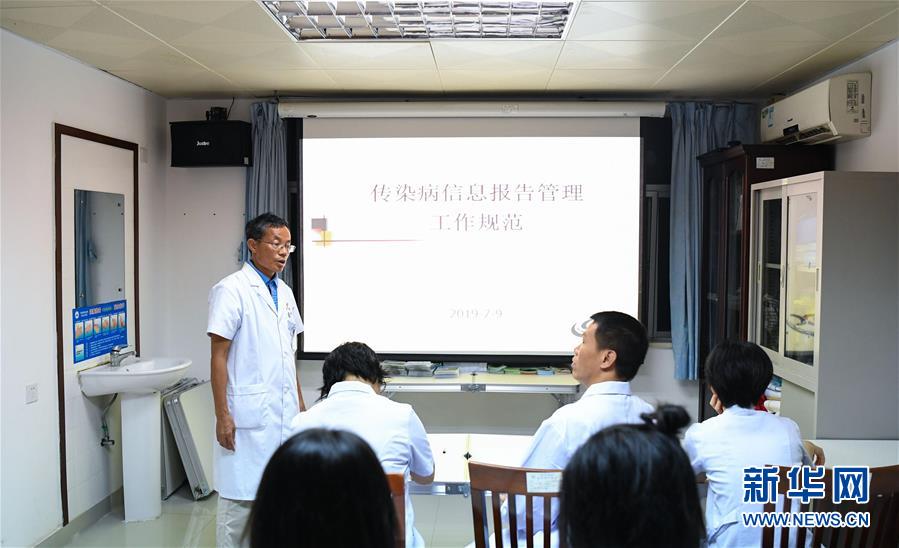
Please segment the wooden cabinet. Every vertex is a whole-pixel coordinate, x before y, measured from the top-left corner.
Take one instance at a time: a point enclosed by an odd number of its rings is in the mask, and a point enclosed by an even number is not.
[[[820,172],[757,184],[752,187],[751,263],[748,338],[766,350],[783,382],[781,414],[795,419],[806,438],[895,439],[899,436],[899,367],[897,341],[899,318],[899,176],[895,173],[849,172]]]
[[[807,173],[833,169],[833,150],[828,146],[737,145],[707,153],[698,157],[702,170],[702,187],[701,192],[702,218],[700,242],[701,258],[699,316],[700,397],[699,416],[703,419],[713,415],[714,411],[707,405],[710,395],[704,379],[703,364],[711,349],[722,340],[729,339],[745,340],[747,333],[747,311],[749,262],[750,193],[752,184]]]

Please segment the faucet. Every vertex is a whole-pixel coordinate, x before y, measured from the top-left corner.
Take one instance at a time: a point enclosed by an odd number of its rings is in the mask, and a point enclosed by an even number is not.
[[[136,350],[131,350],[125,351],[126,346],[115,345],[112,349],[110,353],[110,367],[120,367],[123,360],[128,357],[136,355]]]

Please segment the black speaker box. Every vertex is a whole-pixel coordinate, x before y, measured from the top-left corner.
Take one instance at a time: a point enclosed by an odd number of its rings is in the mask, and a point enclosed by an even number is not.
[[[252,166],[251,124],[243,121],[183,121],[185,122],[170,122],[171,140],[171,167]]]

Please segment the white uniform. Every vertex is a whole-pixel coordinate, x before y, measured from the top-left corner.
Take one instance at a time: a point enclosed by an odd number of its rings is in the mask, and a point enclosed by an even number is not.
[[[743,468],[770,465],[791,466],[795,464],[811,464],[811,460],[804,450],[798,426],[790,419],[734,405],[728,408],[722,414],[690,427],[685,434],[683,446],[696,473],[705,473],[708,480],[708,492],[706,504],[706,526],[709,546],[757,548],[761,542],[762,529],[742,527],[741,512],[761,512],[764,505],[743,503]]]
[[[562,407],[542,423],[535,435],[521,466],[529,468],[554,469],[564,469],[576,451],[595,433],[611,425],[642,423],[641,414],[653,412],[653,406],[631,393],[630,382],[612,382],[593,383],[578,401]],[[517,497],[516,503],[519,545],[524,543],[526,534],[526,505],[524,497]],[[553,500],[551,526],[552,546],[558,546],[558,502]],[[543,517],[542,499],[535,498],[533,516],[534,530],[542,529]],[[542,531],[535,535],[535,545],[542,545]]]
[[[356,381],[337,382],[331,387],[328,397],[293,419],[294,434],[312,428],[322,428],[348,431],[358,435],[370,445],[380,461],[385,471],[389,473],[403,473],[409,482],[410,472],[420,476],[430,476],[434,471],[434,462],[430,445],[422,423],[410,405],[394,402],[385,397],[376,394],[368,384]],[[406,547],[424,547],[424,540],[414,527],[414,515],[410,496],[405,496]]]
[[[290,422],[299,411],[295,357],[297,335],[304,329],[292,291],[282,280],[277,280],[278,307],[277,311],[272,296],[258,272],[248,263],[241,270],[226,277],[211,289],[209,297],[209,314],[207,332],[231,340],[227,363],[227,404],[235,424],[235,451],[230,451],[215,443],[215,488],[223,498],[246,501],[254,499],[264,469],[274,451],[291,435]]]

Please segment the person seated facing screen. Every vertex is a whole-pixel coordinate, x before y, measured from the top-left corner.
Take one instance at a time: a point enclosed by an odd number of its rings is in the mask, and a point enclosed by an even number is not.
[[[521,467],[544,469],[564,469],[577,449],[593,434],[606,427],[618,424],[642,423],[641,414],[653,412],[652,405],[632,394],[629,381],[634,378],[645,358],[648,348],[648,339],[645,328],[638,320],[627,314],[613,311],[604,311],[593,315],[579,345],[575,348],[572,363],[572,376],[587,388],[579,400],[560,408],[541,424],[534,436],[522,462]],[[524,497],[519,496],[516,502],[519,544],[525,542],[526,530],[526,506]],[[552,505],[551,533],[553,546],[558,546],[558,504],[554,501]],[[543,524],[543,504],[535,504],[533,521],[535,530]],[[544,531],[535,533],[535,545],[542,545]]]
[[[814,464],[824,464],[824,455],[820,448],[801,439],[798,425],[791,419],[752,409],[773,378],[773,368],[771,360],[762,348],[751,342],[723,341],[712,350],[705,363],[705,374],[713,395],[709,404],[720,414],[688,429],[683,444],[695,472],[706,476],[708,483],[706,507],[706,522],[709,546],[735,547],[759,547],[763,529],[743,527],[741,519],[742,512],[762,512],[762,503],[744,503],[744,468],[771,465],[788,466],[814,463],[809,451],[816,457]]]
[[[346,430],[357,434],[370,444],[387,473],[404,473],[407,478],[421,484],[432,483],[434,476],[434,462],[430,445],[422,423],[410,405],[391,401],[379,394],[385,376],[377,354],[367,345],[357,342],[349,342],[336,347],[325,359],[323,365],[323,383],[319,402],[307,411],[297,415],[291,424],[296,433],[311,428],[324,428]],[[406,545],[410,547],[424,547],[423,537],[413,528],[414,519],[411,497],[407,496],[405,500]]]
[[[656,412],[643,415],[643,423],[611,426],[595,434],[575,452],[563,473],[560,500],[560,533],[569,548],[644,547],[697,548],[704,537],[702,515],[695,478],[690,463],[677,438],[678,431],[691,421],[683,407],[661,404]]]
[[[391,548],[395,546],[397,529],[396,516],[386,476],[376,456],[369,445],[357,435],[347,432],[311,428],[290,438],[276,450],[264,470],[244,535],[252,548],[287,547],[330,548]]]

